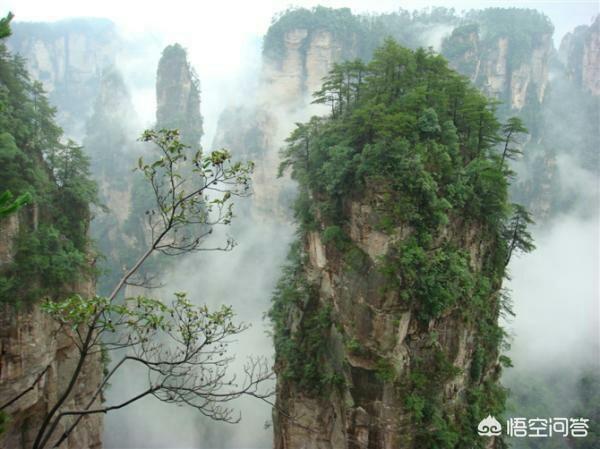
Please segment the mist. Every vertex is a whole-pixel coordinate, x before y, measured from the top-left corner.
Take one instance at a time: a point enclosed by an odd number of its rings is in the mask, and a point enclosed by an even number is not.
[[[583,368],[593,367],[597,369],[600,361],[599,344],[598,274],[599,269],[598,250],[598,211],[594,216],[584,220],[576,217],[563,217],[547,227],[535,231],[537,251],[514,260],[510,267],[512,279],[508,286],[513,292],[515,318],[506,325],[514,339],[510,352],[515,368],[507,372],[508,381],[513,371],[525,370],[540,374],[556,369],[576,373]]]
[[[134,141],[143,129],[154,126],[156,109],[155,88],[156,69],[162,48],[177,41],[187,49],[190,62],[197,72],[201,82],[201,111],[204,121],[203,149],[214,150],[220,114],[227,108],[252,108],[265,100],[261,95],[262,41],[273,16],[287,7],[287,2],[265,1],[243,3],[223,2],[210,6],[188,6],[185,2],[173,1],[168,6],[117,2],[78,2],[60,1],[44,4],[32,0],[2,1],[2,10],[14,10],[17,21],[45,21],[83,16],[106,17],[114,21],[124,44],[116,58],[115,65],[122,74],[137,116],[131,118],[130,141]],[[560,172],[560,186],[573,203],[571,210],[535,227],[533,233],[537,249],[532,253],[515,258],[510,265],[511,281],[505,284],[512,292],[515,316],[505,321],[511,345],[509,353],[514,365],[503,377],[503,383],[510,388],[528,377],[554,383],[559,372],[560,397],[573,396],[578,375],[585,370],[600,372],[600,285],[599,180],[570,155],[560,155],[556,162]],[[236,199],[236,216],[231,227],[217,229],[205,246],[219,243],[231,235],[239,244],[230,252],[201,252],[181,258],[170,270],[160,296],[167,298],[175,291],[186,291],[194,304],[231,305],[239,321],[251,325],[230,347],[235,358],[231,371],[239,373],[248,356],[262,356],[273,360],[273,346],[265,314],[270,306],[271,295],[295,235],[295,225],[288,219],[252,213],[253,198]],[[165,404],[145,398],[130,407],[107,414],[105,422],[104,444],[107,449],[171,448],[236,449],[260,449],[272,446],[271,405],[254,399],[244,399],[231,404],[241,415],[242,423],[234,425],[215,422],[200,416],[195,410]],[[454,6],[458,11],[489,6],[515,6],[541,9],[555,24],[554,42],[556,47],[564,34],[581,24],[588,24],[598,9],[596,2],[577,2],[581,7],[574,11],[571,4],[550,2],[488,1],[429,2],[405,1],[399,6],[409,9],[431,6]],[[281,147],[295,123],[324,111],[304,97],[302,107],[291,111],[273,101],[268,105],[278,121],[275,146]],[[398,8],[398,1],[384,0],[376,2],[353,0],[349,1],[294,2],[300,6],[321,5],[352,8],[353,12],[391,12]],[[134,394],[146,380],[139,371],[126,370],[114,381],[106,395],[109,403]],[[452,27],[440,26],[423,35],[423,41],[438,51]],[[553,417],[572,413],[573,402],[562,402],[562,409],[551,410]],[[278,181],[293,192],[293,187],[286,179]],[[522,167],[519,176],[526,180],[529,175]],[[519,410],[510,410],[511,416],[519,416]]]
[[[236,358],[228,372],[243,375],[242,369],[249,356],[273,359],[273,349],[269,332],[269,323],[263,318],[270,305],[270,297],[293,236],[293,227],[289,224],[257,223],[247,216],[241,216],[231,230],[221,229],[206,243],[206,247],[221,244],[228,234],[236,239],[239,245],[229,252],[201,252],[183,258],[166,277],[169,281],[159,295],[167,299],[173,291],[185,291],[193,302],[215,308],[223,304],[232,306],[236,314],[236,322],[251,326],[232,342],[229,353]],[[225,448],[256,448],[269,447],[272,440],[270,424],[271,406],[251,397],[235,401],[228,405],[237,410],[242,419],[239,424],[219,423],[200,416],[197,410],[185,407],[170,406],[151,399],[141,401],[128,408],[109,415],[106,420],[105,447],[114,449],[203,447],[216,449]],[[139,377],[140,373],[130,369],[121,373],[119,379],[113,383],[107,394],[109,400],[130,396],[144,386],[145,377]]]

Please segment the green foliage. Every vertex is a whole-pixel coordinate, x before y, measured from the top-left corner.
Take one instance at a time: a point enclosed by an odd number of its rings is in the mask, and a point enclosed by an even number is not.
[[[502,232],[504,240],[508,243],[505,265],[508,265],[511,257],[516,250],[525,253],[533,251],[535,248],[532,237],[528,230],[528,226],[533,224],[533,220],[527,210],[522,206],[517,204],[513,204],[510,219],[503,228]]]
[[[333,225],[328,227],[323,231],[322,236],[322,240],[324,244],[333,244],[338,250],[342,251],[346,248],[344,247],[349,244],[348,238],[340,227],[336,225]]]
[[[6,191],[0,194],[0,219],[5,217],[15,212],[25,205],[31,201],[31,195],[28,193],[23,194],[18,197],[14,199],[10,191]]]
[[[400,289],[401,299],[410,303],[416,308],[418,317],[424,321],[436,318],[460,301],[465,305],[469,305],[469,300],[473,293],[476,277],[469,267],[469,258],[467,254],[449,244],[429,251],[425,250],[413,237],[399,243],[394,254],[385,257],[381,270],[391,279],[388,288],[394,287]]]
[[[297,216],[303,229],[315,229],[315,215],[324,223],[323,240],[345,254],[353,248],[344,232],[344,199],[359,196],[370,190],[379,198],[376,208],[380,230],[390,233],[401,223],[410,224],[415,235],[397,245],[380,266],[390,283],[388,287],[399,289],[401,298],[415,305],[422,320],[434,319],[461,302],[466,307],[475,295],[476,281],[480,275],[471,268],[469,255],[459,250],[455,242],[433,242],[432,237],[454,219],[482,225],[484,230],[498,245],[492,253],[510,256],[512,244],[507,231],[512,230],[507,199],[508,175],[496,146],[501,143],[510,149],[516,135],[525,131],[519,119],[511,119],[504,128],[505,138],[500,135],[501,127],[494,115],[495,102],[489,101],[448,68],[443,58],[422,50],[412,52],[388,40],[375,54],[373,61],[367,65],[357,62],[336,65],[325,80],[323,89],[316,93],[317,102],[329,102],[332,111],[329,119],[315,118],[305,124],[299,124],[287,141],[288,145],[282,152],[281,170],[291,167],[292,177],[300,183],[300,198],[296,206]],[[497,263],[489,266],[487,275],[496,283],[502,278],[504,265]],[[527,241],[526,226],[514,234]],[[522,245],[520,249],[531,250],[532,246]],[[528,225],[522,218],[517,224]]]
[[[405,394],[404,407],[410,412],[416,431],[416,447],[431,447],[449,449],[454,448],[459,438],[461,429],[457,428],[452,422],[452,417],[443,405],[443,389],[446,383],[461,372],[449,361],[445,353],[440,349],[434,349],[428,353],[427,358],[415,358],[410,374],[400,387]]]
[[[366,351],[362,344],[361,344],[359,340],[353,338],[346,342],[346,349],[352,354],[359,355],[363,355],[367,352]]]
[[[302,186],[310,184],[313,203],[306,202],[313,217],[316,211],[336,221],[341,217],[342,199],[360,190],[376,188],[386,199],[382,212],[382,220],[389,223],[405,221],[420,229],[447,224],[449,210],[454,209],[457,214],[488,221],[490,226],[497,226],[502,217],[502,203],[506,197],[504,174],[493,156],[500,126],[493,114],[495,104],[487,100],[458,75],[450,70],[442,58],[422,50],[412,52],[390,41],[376,51],[373,61],[365,67],[360,77],[345,73],[344,65],[333,68],[347,75],[332,76],[327,91],[343,93],[339,95],[316,93],[331,102],[333,114],[328,121],[315,118],[296,129],[288,139],[288,146],[282,152],[282,169],[292,166],[292,175]],[[360,96],[355,93],[346,96],[348,79]]]
[[[10,36],[11,34],[10,23],[13,18],[14,18],[14,14],[10,11],[5,18],[0,19],[0,39],[3,39]]]
[[[204,340],[208,342],[212,338],[217,338],[220,333],[235,334],[245,327],[233,324],[234,311],[227,305],[211,312],[206,305],[196,306],[189,301],[185,293],[176,293],[170,305],[156,299],[141,296],[128,298],[123,302],[111,302],[108,298],[102,297],[85,298],[79,295],[74,295],[59,301],[45,301],[42,305],[42,310],[58,322],[74,329],[94,323],[101,332],[116,334],[122,340],[125,333],[133,341],[146,342],[150,340],[149,333],[163,332],[173,333],[181,344],[187,347],[194,342]]]
[[[0,184],[16,195],[17,199],[11,203],[10,195],[3,193],[0,206],[1,214],[14,211],[27,203],[34,203],[33,207],[22,208],[20,215],[20,235],[17,242],[14,263],[4,265],[0,271],[0,302],[17,304],[22,300],[33,300],[45,295],[55,296],[64,288],[68,289],[86,272],[88,243],[89,204],[96,200],[96,186],[89,178],[89,161],[81,147],[70,141],[65,144],[61,142],[62,131],[54,121],[55,110],[50,106],[40,83],[30,80],[21,58],[10,55],[4,44],[0,43]],[[3,27],[7,27],[10,20],[10,15],[1,22]]]
[[[330,308],[319,305],[315,288],[306,281],[305,276],[301,269],[301,255],[298,243],[292,246],[288,258],[288,263],[283,269],[283,274],[278,282],[272,298],[272,306],[268,314],[273,324],[274,332],[273,336],[276,353],[276,368],[286,380],[290,380],[303,391],[310,395],[319,395],[329,386],[338,384],[344,380],[332,370],[327,370],[324,358],[326,349],[325,340],[328,336],[332,325]],[[290,328],[290,314],[301,314],[302,318],[294,332]]]
[[[35,230],[22,232],[17,240],[15,262],[4,270],[0,283],[0,297],[3,302],[17,304],[21,301],[33,301],[48,296],[54,298],[75,287],[77,281],[83,278],[86,273],[91,274],[87,257],[85,252],[77,248],[73,241],[66,239],[58,229],[51,225],[41,225]]]
[[[69,140],[67,144],[57,148],[47,156],[53,173],[53,178],[57,186],[56,193],[53,198],[52,207],[55,213],[53,221],[57,227],[63,231],[66,237],[73,241],[77,248],[83,249],[87,242],[87,234],[89,218],[89,204],[97,204],[97,184],[90,179],[89,158],[84,152],[82,147]]]
[[[453,29],[451,34],[442,42],[442,54],[451,61],[456,68],[460,73],[467,74],[475,73],[478,62],[478,40],[480,27],[476,22],[471,24],[461,25]]]
[[[507,390],[499,384],[497,378],[484,380],[481,384],[472,385],[466,392],[466,400],[467,408],[458,415],[457,427],[463,430],[458,435],[456,447],[461,447],[477,449],[484,449],[487,441],[477,434],[477,424],[484,418],[490,414],[502,422],[503,420]],[[500,441],[501,446],[504,443]]]
[[[393,382],[396,378],[396,372],[394,367],[390,360],[384,358],[380,358],[376,363],[376,367],[375,374],[378,380],[382,382]]]
[[[1,435],[5,432],[7,423],[9,422],[9,417],[5,412],[1,411],[0,412],[0,435]]]
[[[523,154],[520,148],[512,145],[516,145],[520,144],[518,137],[519,135],[528,133],[528,129],[524,125],[522,120],[518,117],[510,117],[507,122],[507,123],[502,126],[502,131],[504,135],[504,146],[501,159],[503,163],[506,159],[515,160]]]

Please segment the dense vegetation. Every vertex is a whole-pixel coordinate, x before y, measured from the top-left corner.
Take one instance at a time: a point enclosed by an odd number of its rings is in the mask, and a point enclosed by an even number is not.
[[[379,380],[393,380],[398,388],[408,391],[406,407],[413,417],[421,447],[479,447],[472,425],[492,410],[498,417],[503,409],[504,391],[497,384],[499,369],[490,377],[504,334],[497,322],[502,306],[499,293],[506,266],[513,251],[530,250],[533,246],[526,228],[531,219],[522,207],[509,204],[507,190],[512,174],[506,163],[518,155],[518,135],[527,131],[519,119],[513,118],[503,125],[495,117],[496,103],[482,96],[466,79],[449,69],[444,58],[422,49],[411,51],[388,39],[367,65],[359,60],[335,65],[314,100],[329,107],[331,112],[328,118],[313,117],[308,123],[300,124],[287,140],[288,145],[283,151],[282,171],[290,167],[292,176],[300,184],[295,209],[301,237],[308,232],[319,232],[330,253],[339,255],[347,272],[365,273],[371,264],[383,277],[382,288],[397,291],[399,304],[412,309],[423,323],[454,312],[477,329],[475,359],[470,373],[469,406],[452,417],[444,410],[440,393],[446,379],[456,370],[434,343],[425,352],[428,359],[416,364],[408,378],[394,380],[391,360],[377,361]],[[301,246],[292,251],[292,260],[275,291],[271,313],[279,371],[307,394],[320,394],[325,387],[343,383],[343,377],[325,364],[323,340],[335,322],[307,280]],[[401,227],[410,229],[407,238],[395,239],[385,257],[373,262],[354,245],[347,232],[350,201],[366,201],[373,206],[379,230],[393,237]],[[481,268],[475,268],[471,257],[455,234],[474,227],[488,245]],[[295,307],[305,314],[299,329],[291,331],[289,317]],[[360,342],[348,342],[350,350],[361,351]]]
[[[358,57],[363,60],[370,60],[374,51],[387,37],[391,37],[404,46],[412,48],[435,46],[458,72],[471,78],[478,87],[488,89],[485,64],[494,64],[501,38],[507,41],[507,80],[502,91],[494,93],[500,101],[495,114],[503,120],[516,113],[523,119],[531,133],[524,159],[517,167],[519,172],[527,174],[511,187],[510,191],[516,201],[528,204],[540,218],[573,208],[576,192],[561,185],[558,169],[553,163],[559,153],[582,153],[581,167],[597,167],[597,139],[598,103],[592,98],[584,98],[576,88],[565,94],[566,86],[560,77],[546,88],[543,104],[537,94],[541,88],[532,80],[528,86],[524,106],[519,112],[511,109],[511,85],[510,72],[519,68],[523,64],[529,64],[535,50],[543,50],[553,32],[553,26],[547,16],[537,10],[518,8],[489,8],[458,13],[451,9],[435,7],[411,12],[401,9],[393,13],[372,15],[354,15],[347,9],[317,7],[312,9],[292,8],[275,17],[264,41],[263,54],[277,62],[282,62],[285,57],[285,34],[293,30],[306,30],[308,36],[302,41],[300,51],[305,56],[314,34],[325,30],[332,34],[335,46],[341,49],[340,59],[350,60]],[[581,56],[583,39],[587,32],[583,27],[574,34],[575,57]],[[583,109],[572,106],[572,113],[565,117],[561,117],[564,102],[583,105]],[[567,120],[571,123],[564,128],[582,130],[574,133],[566,132],[555,124]],[[539,202],[548,204],[549,211],[539,211]],[[564,68],[555,67],[560,74]],[[575,79],[581,74],[574,73]]]
[[[88,204],[96,199],[96,186],[89,178],[89,161],[80,147],[71,141],[64,143],[62,139],[62,131],[54,121],[55,110],[49,105],[40,83],[29,79],[22,59],[9,53],[2,42],[0,48],[0,185],[15,195],[29,194],[34,204],[19,212],[20,224],[14,261],[0,267],[0,302],[15,304],[23,300],[33,300],[45,296],[55,296],[78,280],[89,265],[86,255],[88,251],[87,230],[89,218]]]

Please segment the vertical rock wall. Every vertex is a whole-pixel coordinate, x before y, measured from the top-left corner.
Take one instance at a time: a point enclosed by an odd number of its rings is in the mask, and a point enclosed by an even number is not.
[[[156,115],[156,128],[176,128],[180,130],[182,141],[189,145],[198,146],[203,133],[202,126],[202,118],[200,112],[200,90],[198,77],[188,62],[186,52],[178,43],[164,48],[157,70],[156,89],[157,110]]]
[[[474,321],[466,320],[459,309],[450,310],[438,318],[424,323],[410,306],[398,298],[399,291],[384,291],[385,279],[375,264],[390,251],[393,245],[408,238],[412,233],[410,227],[399,225],[391,236],[376,230],[378,200],[374,195],[347,202],[346,211],[348,218],[347,232],[353,242],[366,256],[358,269],[352,269],[333,245],[324,243],[318,232],[309,232],[302,241],[306,261],[303,274],[316,293],[314,303],[290,306],[287,324],[293,338],[312,318],[314,310],[330,310],[332,323],[320,345],[325,349],[325,358],[319,362],[333,373],[342,373],[342,377],[321,396],[308,392],[296,383],[289,381],[279,371],[275,417],[275,449],[424,449],[418,445],[417,434],[440,429],[420,429],[415,427],[411,402],[414,391],[411,382],[425,372],[432,378],[439,395],[440,406],[457,426],[478,424],[459,422],[472,404],[471,392],[489,382],[497,382],[499,373],[497,355],[491,355],[483,367],[477,367],[479,332]],[[481,270],[485,259],[494,248],[478,227],[455,220],[435,239],[452,242],[469,253],[472,269]],[[490,308],[497,311],[499,306],[497,294],[488,299]],[[493,438],[487,441],[489,448],[499,447]],[[444,373],[444,362],[455,368]],[[481,374],[473,375],[474,369],[481,370]]]
[[[513,110],[519,111],[525,107],[532,98],[539,103],[543,102],[545,93],[549,80],[549,63],[553,50],[551,34],[543,34],[536,40],[527,55],[514,62],[512,55],[516,52],[515,48],[523,44],[519,42],[511,41],[510,36],[500,36],[491,43],[483,44],[481,34],[475,31],[467,34],[455,33],[445,43],[446,53],[450,60],[451,65],[457,70],[467,76],[488,95],[505,102]],[[448,51],[449,45],[464,49],[455,54]]]
[[[12,53],[19,54],[25,58],[27,68],[32,78],[40,81],[49,95],[51,103],[58,108],[57,120],[68,135],[79,139],[83,134],[84,117],[89,116],[100,81],[103,69],[115,63],[120,47],[120,43],[113,23],[105,19],[73,19],[51,23],[13,23],[13,35],[8,40],[8,46]]]
[[[5,403],[35,384],[34,388],[5,410],[9,417],[6,432],[0,436],[0,447],[8,449],[30,449],[45,414],[65,389],[77,359],[78,351],[67,331],[59,329],[55,322],[40,310],[39,304],[32,304],[16,309],[9,305],[0,305],[0,404]],[[99,353],[89,357],[84,367],[80,380],[65,407],[69,409],[82,409],[101,383],[103,371]],[[61,449],[101,449],[103,415],[92,415],[84,418],[66,442],[61,445]],[[19,230],[20,213],[0,222],[0,266],[11,261],[14,255],[13,240]],[[70,290],[89,296],[94,294],[94,284],[87,281],[71,286]],[[34,381],[45,371],[39,381]]]
[[[591,26],[579,26],[572,32],[567,34],[561,42],[559,53],[561,61],[565,66],[567,72],[572,80],[583,89],[595,96],[600,95],[600,15],[598,15]]]

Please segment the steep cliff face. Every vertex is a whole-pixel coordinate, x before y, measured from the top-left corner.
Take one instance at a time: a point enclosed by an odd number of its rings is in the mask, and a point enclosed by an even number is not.
[[[136,141],[141,128],[138,123],[136,112],[133,107],[131,97],[120,73],[116,68],[110,67],[103,71],[92,114],[86,125],[86,133],[83,144],[91,160],[91,169],[98,186],[100,200],[109,210],[105,213],[100,210],[91,225],[91,237],[97,242],[98,250],[107,258],[98,262],[102,272],[98,284],[98,294],[106,294],[114,285],[122,267],[126,265],[126,253],[134,251],[132,238],[124,231],[132,206],[132,190],[131,171],[142,150],[141,145]]]
[[[581,26],[576,28],[573,32],[566,34],[561,42],[559,53],[561,61],[564,65],[570,78],[585,90],[596,96],[600,95],[600,16],[597,16],[594,22],[591,26]]]
[[[17,310],[11,304],[1,304],[0,325],[0,405],[5,403],[33,386],[31,390],[5,410],[9,417],[6,432],[0,435],[0,446],[13,449],[26,449],[32,446],[43,417],[66,387],[78,356],[78,350],[69,334],[40,310],[39,304],[26,305]],[[84,366],[81,378],[65,407],[72,409],[83,409],[100,384],[102,377],[102,367],[100,355],[96,354],[90,357]],[[101,445],[103,418],[97,414],[85,418],[60,449],[99,449]],[[0,267],[13,261],[15,254],[15,240],[26,213],[20,213],[0,222]],[[94,295],[94,284],[90,281],[81,281],[69,287],[70,291],[89,296]]]
[[[74,19],[52,23],[17,23],[13,25],[13,34],[8,41],[8,45],[12,52],[22,55],[26,60],[27,68],[33,79],[41,81],[51,100],[58,110],[57,120],[69,135],[79,138],[83,135],[83,118],[89,115],[100,81],[103,69],[115,63],[120,45],[113,22],[103,19]]]
[[[258,158],[253,159],[257,166],[253,179],[255,213],[268,215],[273,214],[280,219],[289,219],[287,207],[294,195],[294,189],[288,179],[277,179],[278,166],[280,162],[278,151],[295,122],[307,119],[311,113],[321,114],[325,112],[325,108],[311,104],[313,93],[320,88],[323,78],[336,62],[341,62],[344,57],[351,58],[356,56],[356,34],[352,34],[350,40],[343,40],[327,28],[295,28],[286,31],[283,37],[283,50],[279,59],[274,59],[265,53],[263,61],[263,77],[259,92],[257,118],[259,122],[249,122],[263,137],[264,147]],[[251,159],[252,155],[241,145],[240,150]]]
[[[552,38],[553,27],[544,15],[532,10],[505,10],[492,8],[484,11],[469,14],[466,19],[472,23],[455,28],[452,33],[444,42],[442,52],[450,61],[454,68],[467,76],[488,95],[504,102],[514,110],[520,111],[533,100],[542,103],[548,83],[549,61],[553,51]]]
[[[3,407],[0,418],[8,417],[8,423],[1,426],[0,447],[23,449],[31,447],[45,417],[65,391],[79,354],[71,329],[61,329],[40,308],[40,301],[58,299],[78,293],[87,296],[94,295],[88,235],[90,216],[90,204],[96,199],[96,186],[89,178],[89,162],[82,149],[73,142],[64,143],[62,131],[55,122],[54,111],[37,82],[31,79],[21,58],[15,57],[8,52],[2,39],[0,43],[0,83],[2,90],[0,101],[0,191],[8,190],[15,195],[29,193],[31,203],[10,215],[0,217],[0,403]],[[94,354],[84,363],[81,377],[66,401],[66,407],[86,407],[91,395],[99,386],[102,374],[100,355]],[[99,448],[102,428],[102,417],[84,418],[83,422],[60,448]]]
[[[261,135],[265,146],[258,157],[253,153],[257,166],[254,186],[256,194],[254,201],[259,210],[277,210],[276,216],[285,216],[284,207],[274,205],[279,197],[277,190],[285,189],[284,198],[289,198],[290,186],[274,179],[278,163],[277,153],[289,131],[291,123],[307,119],[310,115],[327,113],[326,109],[311,104],[311,95],[319,89],[323,78],[336,62],[358,58],[369,59],[374,48],[390,35],[409,48],[434,45],[450,60],[453,67],[468,77],[487,94],[502,101],[504,113],[527,112],[539,107],[546,95],[550,59],[553,52],[552,41],[552,26],[543,14],[530,10],[513,10],[493,8],[485,11],[469,13],[462,19],[449,10],[438,8],[427,12],[411,14],[407,11],[368,18],[355,15],[344,9],[335,10],[319,7],[312,10],[291,10],[282,15],[270,28],[265,38],[263,54],[262,81],[256,98],[252,99],[254,113],[244,114],[241,134],[238,128],[224,128],[229,122],[241,123],[242,114],[235,120],[230,120],[235,108],[225,112],[229,119],[220,121],[213,147],[223,146],[231,148],[244,157],[250,153],[230,140],[241,142],[239,138],[232,136],[255,132]],[[227,141],[218,136],[229,136]]]
[[[474,323],[469,323],[459,310],[450,311],[435,319],[424,322],[413,308],[400,300],[400,291],[384,291],[385,277],[376,267],[379,260],[389,254],[395,244],[407,239],[411,232],[410,227],[402,226],[391,236],[375,230],[377,202],[376,198],[363,198],[348,205],[349,222],[348,231],[352,241],[366,256],[355,269],[350,268],[335,248],[324,243],[318,232],[308,233],[303,241],[306,258],[302,273],[316,292],[313,301],[290,308],[288,323],[293,336],[302,334],[298,329],[312,325],[315,314],[329,311],[331,321],[324,330],[320,343],[324,347],[322,363],[330,368],[331,376],[338,376],[332,388],[322,395],[309,394],[295,383],[280,375],[278,386],[278,412],[275,417],[275,449],[310,449],[375,448],[379,449],[422,448],[422,434],[439,430],[434,428],[420,428],[414,418],[415,408],[439,407],[439,412],[451,418],[443,425],[455,429],[465,425],[477,425],[476,416],[466,412],[472,404],[472,389],[497,379],[496,362],[488,363],[480,377],[472,377],[480,356],[480,332]],[[446,237],[469,253],[471,266],[481,269],[490,243],[482,239],[480,229],[457,222],[444,231]],[[435,399],[423,394],[428,388]],[[473,419],[471,423],[460,422],[464,419]],[[426,404],[419,401],[438,401]],[[495,447],[493,441],[486,447]]]
[[[289,24],[278,22],[271,28],[265,42],[260,84],[255,98],[250,98],[251,106],[226,108],[219,119],[216,136],[212,143],[213,148],[228,148],[237,156],[247,160],[253,160],[256,164],[253,180],[252,214],[261,219],[290,220],[288,206],[294,195],[294,186],[289,182],[289,178],[278,179],[277,174],[280,161],[278,152],[294,123],[308,119],[311,114],[321,114],[327,111],[321,106],[311,105],[312,95],[322,85],[322,79],[336,62],[357,57],[358,37],[357,28],[350,27],[342,33],[333,32],[339,19],[355,20],[348,10],[337,10],[342,17],[329,22],[323,22],[318,15],[302,10],[308,14],[306,21],[301,20]],[[292,13],[292,18],[298,18]]]
[[[263,52],[262,82],[259,102],[267,102],[273,105],[279,105],[291,110],[305,107],[311,100],[312,93],[320,87],[322,79],[336,62],[357,57],[360,51],[360,35],[362,28],[359,20],[348,8],[332,9],[319,6],[311,10],[303,9],[290,9],[283,14],[270,27],[264,39]]]
[[[319,29],[293,28],[285,32],[283,36],[283,50],[276,59],[268,56],[263,61],[263,100],[278,103],[288,108],[299,107],[305,107],[311,100],[312,93],[316,91],[322,84],[322,79],[329,71],[334,63],[341,61],[343,55],[349,57],[356,56],[355,45],[351,42],[343,42],[334,36],[333,32],[326,29]]]
[[[178,44],[168,46],[164,49],[157,69],[156,92],[157,107],[156,116],[156,128],[179,128],[182,137],[182,141],[190,145],[197,146],[202,135],[202,118],[200,112],[200,89],[198,77],[188,62],[186,51]]]
[[[590,28],[589,34],[586,38],[584,46],[583,57],[582,84],[594,95],[600,95],[600,16],[597,16],[595,22]]]

